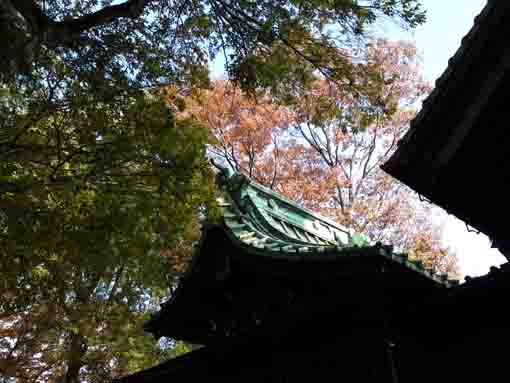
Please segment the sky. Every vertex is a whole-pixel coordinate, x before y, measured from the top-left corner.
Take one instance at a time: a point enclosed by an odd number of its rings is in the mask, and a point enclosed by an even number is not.
[[[411,34],[402,32],[391,26],[384,28],[382,33],[388,38],[413,40],[422,58],[422,70],[426,79],[433,83],[447,67],[449,58],[454,55],[461,43],[461,39],[466,35],[473,25],[475,16],[479,14],[485,5],[487,0],[422,0],[423,5],[427,11],[427,22]],[[455,251],[459,259],[460,273],[464,276],[474,276],[486,274],[492,265],[499,265],[507,261],[497,249],[491,248],[491,241],[485,235],[468,232],[465,223],[437,208],[436,218],[444,223],[443,242]]]
[[[377,35],[394,40],[413,40],[422,58],[422,69],[425,79],[433,83],[443,72],[447,67],[449,58],[453,56],[460,46],[462,38],[466,35],[473,25],[475,16],[479,14],[485,5],[487,0],[422,0],[422,4],[427,12],[427,22],[412,32],[400,30],[395,24],[379,25]],[[451,249],[457,254],[461,276],[476,276],[486,274],[491,266],[497,266],[507,261],[497,249],[491,248],[491,241],[484,234],[478,234],[468,231],[465,223],[448,214],[438,207],[433,218],[444,225],[443,238],[444,245]],[[220,77],[223,71],[224,60],[218,58],[210,67],[213,77]]]

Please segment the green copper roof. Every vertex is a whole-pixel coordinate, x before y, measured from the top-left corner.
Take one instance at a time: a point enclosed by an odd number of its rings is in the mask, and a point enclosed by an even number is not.
[[[363,253],[372,255],[376,253],[385,258],[389,259],[440,283],[447,286],[456,285],[457,281],[448,280],[447,274],[437,274],[434,270],[425,268],[421,261],[408,259],[407,255],[394,253],[392,247],[379,244],[371,245],[366,236],[354,232],[330,220],[308,210],[241,174],[232,172],[228,169],[221,168],[216,180],[224,193],[219,202],[223,213],[223,220],[228,235],[246,251],[265,257],[282,257],[292,260],[323,260]]]

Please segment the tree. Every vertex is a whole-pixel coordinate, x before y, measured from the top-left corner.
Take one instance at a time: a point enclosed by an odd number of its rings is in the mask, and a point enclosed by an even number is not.
[[[184,269],[185,259],[168,259],[166,252],[194,234],[200,210],[207,206],[209,214],[213,214],[215,197],[212,176],[205,157],[205,144],[208,140],[208,131],[194,119],[179,119],[161,98],[150,94],[140,97],[124,99],[125,107],[120,111],[106,104],[81,103],[81,108],[48,110],[36,118],[29,112],[31,98],[7,92],[1,102],[4,114],[11,117],[5,124],[24,125],[15,137],[3,137],[0,166],[0,287],[2,299],[0,303],[0,374],[17,378],[21,382],[52,381],[103,381],[109,377],[147,367],[172,354],[172,349],[157,347],[154,340],[143,332],[142,325],[161,300],[168,296],[174,269]]]
[[[247,98],[232,84],[224,81],[216,82],[214,89],[188,101],[195,116],[209,126],[218,141],[211,149],[213,155],[222,157],[235,169],[307,207],[330,217],[356,232],[365,234],[372,240],[390,243],[438,270],[455,274],[456,267],[454,254],[441,246],[440,227],[429,219],[426,207],[419,207],[410,191],[381,171],[379,167],[396,147],[414,113],[414,106],[431,89],[420,76],[415,47],[409,43],[393,43],[382,40],[371,41],[363,62],[379,80],[386,84],[382,93],[377,90],[384,108],[373,108],[354,93],[323,77],[314,82],[310,92],[304,95],[291,107],[284,107],[273,103],[271,97]],[[365,87],[370,91],[370,82]]]
[[[155,86],[164,82],[180,82],[196,75],[203,78],[206,62],[220,52],[225,55],[229,72],[241,85],[249,87],[264,86],[275,87],[285,79],[299,82],[310,67],[334,78],[343,79],[348,73],[348,66],[337,48],[352,43],[355,38],[364,36],[366,28],[382,17],[391,18],[400,21],[402,26],[413,28],[425,21],[425,15],[418,0],[382,1],[378,0],[320,1],[289,0],[285,1],[210,0],[206,1],[166,0],[126,0],[121,2],[92,0],[71,2],[56,0],[4,0],[0,6],[1,32],[5,38],[0,50],[2,80],[12,79],[20,74],[31,74],[34,69],[44,65],[48,57],[55,55],[73,65],[76,75],[94,75],[112,79],[118,76],[119,71],[125,72],[121,79],[134,85]]]

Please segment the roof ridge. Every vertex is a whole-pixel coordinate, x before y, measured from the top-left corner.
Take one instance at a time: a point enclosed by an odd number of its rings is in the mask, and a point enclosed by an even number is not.
[[[268,196],[273,198],[285,204],[293,210],[303,215],[312,220],[317,220],[349,235],[355,234],[351,230],[329,218],[300,205],[284,196],[265,186],[244,174],[226,168],[215,165],[221,171],[217,176],[217,183],[220,188],[228,192],[231,196],[234,202],[242,210],[243,204],[240,200],[239,195],[237,199],[235,194],[242,194],[242,189],[246,190],[247,186],[251,186],[258,191],[264,193]]]
[[[292,207],[300,210],[314,218],[322,221],[330,225],[334,226],[343,231],[349,232],[349,229],[345,227],[337,222],[331,219],[300,205],[284,196],[264,186],[257,182],[252,179],[248,178],[249,181],[252,185],[266,193],[286,203]]]

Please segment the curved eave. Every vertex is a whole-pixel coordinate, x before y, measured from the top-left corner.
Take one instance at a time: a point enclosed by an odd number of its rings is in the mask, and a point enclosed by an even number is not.
[[[426,288],[447,288],[457,285],[457,281],[448,280],[446,274],[436,274],[422,266],[420,262],[409,260],[405,255],[393,253],[391,247],[380,245],[363,247],[349,246],[305,246],[298,244],[288,244],[283,246],[248,225],[231,228],[229,219],[225,219],[224,225],[207,228],[208,233],[204,233],[204,237],[209,236],[213,242],[205,243],[197,254],[194,266],[175,292],[171,300],[162,305],[162,310],[153,316],[146,326],[146,330],[158,337],[167,336],[200,344],[221,344],[225,337],[212,328],[208,320],[225,316],[225,312],[203,299],[204,292],[222,295],[225,283],[233,275],[231,270],[226,277],[218,279],[218,269],[202,266],[213,258],[210,252],[215,246],[214,238],[220,237],[222,232],[228,247],[220,252],[220,258],[224,256],[239,266],[242,265],[242,272],[257,274],[273,280],[306,279],[315,280],[324,285],[336,280],[359,280],[356,284],[378,280],[378,273],[384,270],[387,276],[387,282],[401,290],[420,286]],[[326,304],[336,305],[334,301]],[[252,235],[247,236],[248,229]]]
[[[435,88],[425,100],[419,113],[411,122],[409,130],[400,141],[396,150],[381,168],[387,173],[400,181],[424,197],[498,242],[504,242],[508,238],[505,225],[500,225],[494,213],[508,210],[507,197],[509,191],[505,177],[500,176],[507,170],[507,151],[509,140],[506,130],[510,74],[510,51],[507,37],[510,32],[510,1],[489,0],[483,10],[476,18],[472,29],[462,40],[461,46],[449,61],[447,69],[437,81]],[[490,180],[490,187],[485,183],[472,183],[472,169],[480,169],[485,179]],[[470,203],[474,199],[487,202],[483,204]]]

